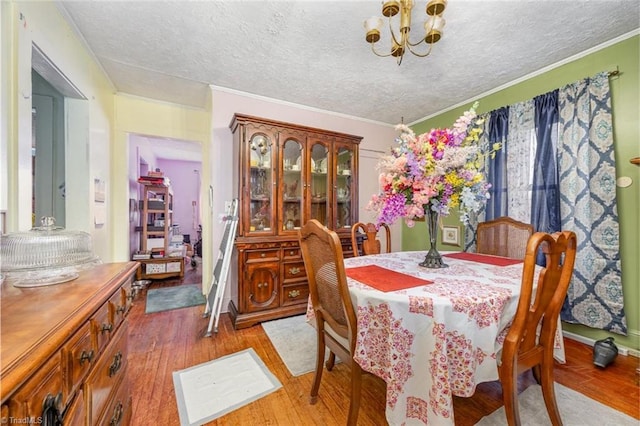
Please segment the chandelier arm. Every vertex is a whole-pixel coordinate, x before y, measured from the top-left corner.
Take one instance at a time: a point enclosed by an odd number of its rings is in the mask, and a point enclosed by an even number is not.
[[[413,47],[417,46],[423,43],[425,43],[424,38],[424,37],[420,39],[417,42],[413,43],[407,38],[407,45]]]
[[[371,44],[371,49],[373,53],[377,56],[382,57],[386,57],[391,56],[392,53],[391,52],[387,54],[381,54],[377,52],[374,45],[376,44],[373,42],[369,44]]]
[[[388,27],[389,25],[389,31],[391,35],[392,41],[399,45],[401,45],[401,44],[402,38],[400,39],[401,41],[397,41],[399,40],[397,39],[394,31],[392,25],[392,17],[387,17]]]
[[[433,44],[429,44],[429,48],[427,52],[425,53],[419,53],[413,50],[412,47],[413,46],[417,46],[415,45],[408,44],[408,50],[414,55],[420,57],[424,57],[429,56],[432,50]]]

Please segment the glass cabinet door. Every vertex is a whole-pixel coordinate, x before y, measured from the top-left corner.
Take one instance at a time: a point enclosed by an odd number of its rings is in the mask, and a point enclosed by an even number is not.
[[[273,142],[272,137],[264,133],[254,133],[250,138],[249,146],[250,152],[250,169],[249,182],[250,186],[249,229],[250,233],[272,233],[275,218],[273,206],[274,189],[273,156]]]
[[[281,215],[281,232],[288,233],[289,231],[293,232],[302,226],[303,210],[303,182],[304,157],[303,144],[294,138],[285,136],[284,142],[281,148],[282,174],[283,177],[279,186],[281,193],[282,202]]]
[[[335,191],[336,205],[334,221],[334,229],[349,228],[353,225],[353,208],[358,208],[353,203],[354,198],[353,177],[355,176],[353,147],[348,146],[336,145],[336,168]]]
[[[331,167],[328,152],[329,152],[327,144],[319,141],[313,141],[310,148],[309,180],[310,200],[310,215],[309,219],[315,219],[326,226],[330,226],[329,219],[331,200],[330,173],[328,173]]]

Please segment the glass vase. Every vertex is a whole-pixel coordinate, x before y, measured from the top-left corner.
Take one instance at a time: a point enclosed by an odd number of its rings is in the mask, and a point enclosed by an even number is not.
[[[430,268],[444,268],[449,266],[444,264],[441,256],[436,247],[437,242],[439,215],[438,213],[433,211],[429,208],[425,209],[425,218],[429,234],[430,248],[423,262],[420,263],[419,266]]]

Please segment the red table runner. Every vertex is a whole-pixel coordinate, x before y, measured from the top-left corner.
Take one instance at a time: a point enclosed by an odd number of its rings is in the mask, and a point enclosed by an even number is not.
[[[374,265],[350,268],[345,270],[347,276],[371,287],[383,292],[395,291],[425,285],[432,284],[433,282],[397,272]]]
[[[444,254],[443,256],[457,259],[487,264],[498,266],[507,266],[516,264],[523,263],[523,260],[514,259],[496,256],[486,255],[474,253],[461,252],[459,253],[452,253]]]

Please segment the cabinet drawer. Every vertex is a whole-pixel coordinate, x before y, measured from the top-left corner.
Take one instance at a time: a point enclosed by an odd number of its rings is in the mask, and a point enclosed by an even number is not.
[[[97,354],[91,342],[90,324],[86,322],[65,344],[62,350],[63,364],[66,368],[67,374],[65,374],[65,387],[69,396],[72,397],[81,384],[83,380],[96,360]]]
[[[125,379],[115,391],[113,399],[111,399],[99,421],[95,424],[102,425],[114,425],[112,426],[128,425],[130,422],[132,411],[132,406],[128,380]]]
[[[301,284],[283,286],[282,297],[283,298],[282,303],[283,306],[296,304],[307,303],[309,294],[308,284],[306,282]]]
[[[135,296],[135,293],[133,289],[133,276],[127,280],[127,282],[122,286],[121,290],[126,308],[125,312],[125,316],[128,314],[133,304],[133,300]]]
[[[44,401],[49,399],[61,414],[64,409],[64,401],[68,398],[64,390],[60,357],[60,352],[56,352],[42,367],[35,371],[33,375],[12,397],[9,404],[9,414],[10,418],[20,419],[33,418],[37,419],[42,418]]]
[[[96,358],[102,352],[109,341],[111,334],[114,330],[114,325],[110,317],[110,312],[109,303],[104,303],[90,319],[92,337],[95,351],[96,351]]]
[[[126,300],[123,293],[120,289],[110,298],[108,303],[109,307],[110,316],[113,327],[111,333],[112,335],[120,325],[124,319],[126,315],[127,311]]]
[[[298,281],[302,279],[306,279],[306,272],[303,260],[298,262],[293,262],[283,264],[283,272],[284,282],[291,281]]]
[[[107,348],[105,352],[98,360],[95,367],[90,374],[86,381],[85,391],[88,402],[88,410],[89,424],[93,425],[98,424],[98,420],[102,415],[106,408],[114,391],[126,374],[127,360],[127,337],[128,331],[127,322],[124,322],[120,328],[116,333],[112,342]]]
[[[301,259],[301,253],[299,247],[287,247],[283,248],[284,259],[288,260],[289,259]]]
[[[72,404],[68,407],[64,414],[63,421],[64,426],[84,426],[86,421],[86,406],[85,401],[84,394],[81,389],[73,400]]]
[[[262,250],[248,251],[246,252],[246,256],[247,262],[256,261],[271,261],[280,259],[280,249],[266,249]]]

